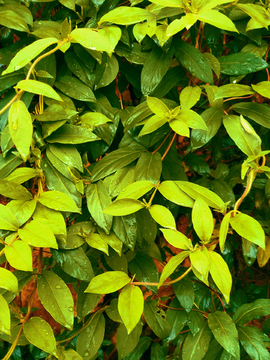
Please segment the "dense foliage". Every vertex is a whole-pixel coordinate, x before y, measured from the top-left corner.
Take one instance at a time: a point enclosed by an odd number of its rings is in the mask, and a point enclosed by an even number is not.
[[[78,0],[34,1],[0,0],[1,47],[0,52],[0,121],[1,143],[0,168],[0,355],[2,359],[118,359],[134,360],[145,359],[219,360],[240,359],[269,360],[270,304],[269,293],[270,221],[270,168],[268,157],[270,146],[270,78],[268,70],[270,0],[130,0],[122,3],[118,0]]]

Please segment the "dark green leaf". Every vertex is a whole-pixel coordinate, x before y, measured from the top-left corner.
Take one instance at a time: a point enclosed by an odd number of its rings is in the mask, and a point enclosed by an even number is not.
[[[213,77],[212,70],[208,62],[205,58],[201,53],[201,52],[191,45],[181,40],[178,40],[174,42],[175,47],[175,55],[178,60],[184,68],[185,67],[191,74],[191,75],[207,83],[213,84]]]
[[[236,76],[240,75],[244,75],[264,69],[268,66],[266,62],[255,54],[247,52],[236,53],[218,58],[221,66],[221,73]]]
[[[147,323],[153,331],[159,338],[164,339],[170,335],[171,329],[170,325],[166,319],[166,316],[163,310],[157,307],[157,303],[155,300],[151,300],[145,302],[144,316]]]
[[[151,94],[157,87],[166,73],[168,69],[173,56],[174,50],[172,46],[167,53],[160,48],[159,47],[155,47],[148,56],[143,68],[141,75],[141,83],[142,93],[146,96]]]
[[[52,316],[57,322],[71,330],[72,330],[73,326],[74,316],[74,302],[71,293],[69,289],[62,279],[57,275],[51,271],[45,271],[40,275],[38,276],[37,289],[40,300],[44,307]]]
[[[210,313],[208,317],[208,324],[213,333],[214,337],[226,351],[232,355],[238,360],[240,356],[240,351],[238,339],[238,335],[237,330],[234,323],[229,315],[223,312],[217,311],[213,313]]]
[[[80,334],[77,341],[76,349],[79,355],[81,355],[85,360],[91,359],[94,357],[101,345],[104,337],[105,329],[105,318],[101,312],[93,314],[88,322],[87,326]]]

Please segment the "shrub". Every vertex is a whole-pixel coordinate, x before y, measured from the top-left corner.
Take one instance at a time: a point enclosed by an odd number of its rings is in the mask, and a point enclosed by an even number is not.
[[[268,260],[270,256],[269,224],[270,170],[268,166],[270,115],[269,101],[270,87],[268,67],[269,1],[190,0],[132,0],[121,3],[117,0],[68,0],[20,3],[15,0],[2,0],[0,4],[1,43],[0,114],[1,145],[0,166],[0,261],[0,353],[2,359],[115,359],[181,359],[185,360],[270,359],[268,350],[270,323],[266,318],[270,313]]]

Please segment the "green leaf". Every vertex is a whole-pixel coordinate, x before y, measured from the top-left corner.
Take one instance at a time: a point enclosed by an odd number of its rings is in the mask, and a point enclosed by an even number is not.
[[[270,359],[270,355],[266,347],[262,338],[262,334],[257,328],[253,328],[248,326],[239,326],[238,329],[239,339],[241,344],[252,359],[265,360],[263,359],[268,360]]]
[[[265,249],[265,235],[263,230],[259,222],[250,216],[247,215],[242,213],[239,213],[234,216],[230,218],[230,224],[235,231],[241,236],[243,237],[264,249]]]
[[[0,331],[5,334],[10,335],[10,329],[11,325],[10,316],[10,312],[9,307],[6,301],[2,295],[0,293],[0,306],[1,310],[0,315]]]
[[[182,310],[174,310],[171,308],[178,309],[179,309],[180,305],[178,299],[177,300],[176,296],[170,304],[170,308],[167,310],[166,314],[166,318],[169,323],[171,330],[168,340],[173,340],[178,336],[179,332],[183,329],[186,324],[187,320],[187,315],[186,311]]]
[[[12,172],[15,168],[21,164],[22,164],[23,161],[19,155],[20,154],[15,155],[11,153],[10,153],[4,157],[2,152],[2,154],[0,156],[0,179],[2,179],[4,178]],[[0,147],[1,146],[3,152],[3,149],[2,144],[1,143]],[[3,132],[1,138],[3,137],[4,131]]]
[[[183,6],[183,1],[181,0],[151,0],[151,2],[161,6],[164,7],[177,7],[175,8],[179,7],[182,8]]]
[[[226,129],[229,135],[233,140],[242,152],[249,156],[254,155],[258,155],[261,151],[261,140],[252,127],[243,117],[244,123],[237,115],[230,115],[224,117],[223,122]]]
[[[159,152],[155,152],[154,154],[151,154],[151,152],[144,152],[140,157],[136,165],[135,171],[136,173],[136,180],[139,181],[151,181],[154,185],[155,183],[156,185],[160,178],[162,170],[162,163],[161,156]]]
[[[195,150],[201,147],[209,142],[216,134],[222,123],[223,116],[224,114],[222,110],[213,108],[210,108],[206,110],[200,115],[205,122],[208,129],[208,131],[194,129],[191,134],[191,142],[192,150]]]
[[[146,96],[152,94],[159,84],[165,75],[168,69],[173,56],[174,50],[172,46],[167,52],[163,51],[160,47],[155,47],[149,54],[147,59],[143,67],[141,75],[141,87],[142,93]]]
[[[192,208],[194,203],[194,200],[178,187],[176,183],[172,181],[164,181],[159,185],[158,190],[165,198],[174,203],[178,205]]]
[[[155,114],[161,117],[167,117],[165,116],[169,114],[169,109],[162,100],[158,99],[159,98],[151,97],[147,96],[147,104],[150,110]]]
[[[5,289],[14,293],[17,293],[18,291],[18,281],[16,277],[13,273],[6,269],[0,267],[0,288]]]
[[[153,219],[159,224],[164,227],[169,228],[176,229],[175,220],[170,210],[165,207],[161,205],[153,205],[148,209]]]
[[[113,230],[119,239],[128,247],[133,251],[136,243],[137,237],[137,232],[138,228],[136,220],[136,215],[134,214],[130,214],[130,215],[114,217],[113,224]]]
[[[182,353],[183,360],[190,360],[188,359],[196,360],[200,360],[203,358],[207,351],[210,343],[211,337],[211,332],[206,321],[204,324],[202,328],[195,335],[194,337],[192,333],[189,333],[184,343]]]
[[[17,183],[17,184],[21,184],[29,180],[30,179],[38,176],[38,171],[32,168],[26,167],[24,168],[19,168],[15,169],[12,173],[5,178],[5,180],[11,181]]]
[[[150,20],[153,16],[153,14],[145,9],[130,7],[122,6],[120,6],[108,12],[104,15],[103,15],[99,21],[99,25],[105,22],[116,23],[114,24],[125,25],[129,25],[146,20]]]
[[[110,44],[105,37],[95,30],[91,28],[77,28],[72,31],[70,35],[76,42],[80,44],[84,47],[88,49],[99,51],[105,51],[110,53],[113,50]]]
[[[208,129],[205,123],[205,122],[200,115],[193,111],[188,109],[184,109],[179,112],[175,119],[183,121],[188,127],[196,129],[201,129],[207,131],[208,131]]]
[[[5,180],[0,180],[0,194],[7,197],[12,199],[25,200],[32,200],[33,198],[31,193],[24,187],[13,182]]]
[[[73,167],[77,169],[81,172],[83,172],[83,166],[81,157],[78,151],[75,146],[71,145],[62,145],[54,144],[49,146],[50,151],[59,159],[65,164],[70,167]]]
[[[195,202],[192,211],[192,220],[193,226],[198,236],[202,241],[208,243],[211,238],[214,228],[214,221],[212,213],[208,206],[202,198],[198,197]]]
[[[212,70],[208,62],[201,53],[201,52],[191,45],[181,40],[177,40],[175,43],[175,55],[177,59],[181,64],[184,67],[190,72],[192,76],[196,77],[204,82],[212,84],[213,82],[213,77]]]
[[[24,334],[28,341],[35,346],[48,353],[54,353],[55,355],[56,349],[56,343],[52,328],[47,322],[39,317],[33,317],[25,323],[23,328]]]
[[[192,280],[187,276],[184,277],[184,278],[177,282],[173,284],[173,288],[175,292],[175,294],[178,300],[185,310],[186,312],[190,312],[193,306],[193,305],[195,298],[195,294]],[[175,273],[173,277],[177,277]]]
[[[174,20],[168,25],[166,33],[167,37],[171,37],[173,35],[177,33],[185,28],[188,29],[194,24],[195,24],[198,19],[198,15],[193,13],[188,13],[184,16],[183,16],[179,19]]]
[[[95,90],[108,85],[113,82],[115,78],[116,78],[119,71],[119,65],[118,61],[114,55],[110,56],[106,54],[103,54],[102,61],[102,63],[97,65],[95,75],[96,76],[95,81]]]
[[[122,252],[122,248],[123,244],[121,241],[111,229],[111,233],[107,234],[102,230],[99,228],[98,230],[101,237],[111,248],[115,250],[118,255],[121,256]]]
[[[87,292],[99,294],[106,294],[111,293],[120,289],[129,283],[131,280],[127,274],[121,271],[107,271],[107,272],[99,275],[93,278],[85,291]]]
[[[88,126],[92,129],[97,126],[99,126],[108,122],[113,122],[109,118],[102,114],[97,112],[86,112],[88,113],[84,113],[80,118],[81,122],[87,126],[88,128]]]
[[[180,116],[178,117],[180,118],[176,118],[169,121],[169,126],[170,124],[171,129],[179,135],[181,136],[190,137],[190,132],[188,127],[186,123],[182,120]]]
[[[149,347],[152,342],[152,339],[149,337],[141,337],[136,347],[132,351],[132,352],[128,354],[125,358],[125,360],[140,360],[143,355]]]
[[[8,120],[9,122],[9,129],[11,137],[17,149],[24,161],[26,161],[29,153],[32,140],[33,126],[31,117],[23,101],[19,100],[14,102],[10,107]]]
[[[108,245],[106,241],[98,234],[94,233],[91,234],[85,238],[86,242],[92,247],[97,249],[103,252],[107,255],[109,255],[108,250]]]
[[[38,247],[49,247],[56,248],[57,250],[58,246],[55,237],[52,231],[48,226],[41,222],[37,220],[32,220],[32,221],[26,224],[24,228],[18,230],[18,233],[21,239],[27,244]]]
[[[38,40],[29,45],[25,47],[17,53],[11,61],[8,67],[2,74],[2,75],[10,73],[16,70],[18,70],[26,65],[33,59],[49,46],[53,44],[58,42],[58,39],[52,37],[48,37],[48,38]]]
[[[5,247],[5,255],[7,260],[10,264],[13,267],[19,270],[28,271],[32,271],[32,252],[30,246],[25,243],[22,241],[14,241],[12,244]]]
[[[184,259],[190,255],[190,251],[182,251],[182,252],[172,257],[163,269],[162,273],[160,278],[158,287],[160,287],[164,282],[174,271],[184,260]]]
[[[143,294],[140,288],[136,286],[132,285],[126,285],[122,290],[119,296],[118,306],[118,310],[123,322],[127,329],[128,334],[130,334],[140,320],[141,316],[143,312],[144,302]]]
[[[198,17],[199,20],[204,22],[221,29],[234,32],[238,32],[238,31],[234,24],[230,19],[230,18],[219,12],[215,10],[208,10],[210,11],[205,11],[199,12]]]
[[[159,115],[155,115],[150,118],[149,118],[140,132],[138,137],[149,134],[155,131],[165,124],[168,120],[167,118],[158,116]]]
[[[216,209],[223,210],[225,206],[224,202],[222,201],[220,197],[210,190],[197,184],[185,181],[175,181],[175,182],[179,187],[179,188],[195,200],[199,197],[203,199],[207,205]]]
[[[96,181],[109,175],[129,164],[138,158],[146,150],[140,146],[130,146],[128,147],[121,148],[110,153],[97,163],[92,173],[92,181]]]
[[[162,232],[166,240],[173,246],[180,249],[181,249],[189,250],[193,248],[191,240],[187,238],[184,234],[176,230],[168,229],[160,229]]]
[[[268,316],[270,313],[270,300],[268,299],[258,299],[252,303],[246,304],[241,305],[236,311],[233,316],[233,320],[237,326],[245,324],[251,320],[265,316]]]
[[[51,271],[43,271],[41,275],[38,276],[37,286],[38,294],[40,300],[44,307],[51,315],[56,321],[70,330],[72,330],[73,326],[74,316],[74,302],[71,293],[69,289],[62,279],[57,275]]]
[[[157,303],[156,300],[149,300],[151,301],[146,301],[144,305],[144,316],[147,323],[155,334],[156,334],[158,338],[163,339],[164,339],[169,336],[170,332],[170,326],[164,315],[164,314],[163,310],[162,310],[157,307]]]
[[[15,89],[20,89],[28,92],[45,96],[59,101],[63,101],[61,98],[51,86],[45,83],[35,80],[22,80],[16,85]]]
[[[83,282],[81,282],[79,286],[78,294],[77,299],[77,311],[78,321],[80,321],[90,313],[95,308],[99,301],[101,297],[101,295],[97,294],[89,294],[84,292],[87,286],[87,283]]]
[[[131,353],[138,343],[139,341],[142,330],[142,326],[140,322],[139,322],[131,333],[128,335],[126,328],[124,324],[120,324],[120,325],[117,332],[117,337],[116,341],[118,353],[118,360],[122,359],[126,356]]]
[[[240,102],[242,103],[233,104],[232,107],[233,110],[243,115],[248,117],[253,120],[257,123],[267,128],[270,128],[270,112],[269,107],[263,104],[261,104],[250,102]]]
[[[137,199],[141,197],[151,190],[153,189],[154,185],[151,181],[143,180],[145,181],[137,181],[129,185],[124,189],[123,189],[119,195],[118,194],[117,200],[122,199],[127,199],[125,198],[133,199]]]
[[[137,280],[141,282],[152,283],[157,283],[159,280],[159,276],[156,265],[155,264],[152,258],[148,255],[142,252],[137,252],[136,256],[128,263],[128,267],[131,273],[135,276]],[[157,293],[157,289],[156,286],[146,285],[146,288],[150,289],[152,292]]]
[[[66,236],[67,232],[66,225],[63,215],[59,212],[48,208],[38,203],[34,213],[33,215],[33,219],[41,222],[49,226],[55,235],[62,235]]]
[[[208,250],[204,247],[202,247],[190,253],[190,260],[192,268],[192,270],[197,277],[207,285],[208,285],[208,276],[210,269],[210,261],[209,254]]]
[[[253,89],[254,90],[262,96],[269,98],[270,85],[268,81],[264,81],[260,82],[255,85],[251,85]]]
[[[231,212],[230,212],[226,214],[222,220],[220,227],[219,238],[219,244],[221,252],[223,252],[224,247],[228,231],[230,222],[231,214]]]
[[[75,212],[78,213],[80,212],[74,201],[71,197],[66,194],[59,191],[48,191],[43,193],[42,193],[38,199],[38,200],[41,204],[57,211]]]
[[[193,87],[191,86],[187,86],[181,91],[180,95],[180,99],[181,109],[190,109],[197,103],[200,98],[201,94],[201,88],[197,86]]]
[[[227,264],[221,256],[217,253],[213,251],[209,251],[210,261],[210,273],[215,283],[223,295],[227,303],[229,303],[230,297],[230,293],[232,285],[232,277],[229,269]],[[229,352],[227,349],[226,350]]]
[[[68,124],[69,125],[64,125],[55,131],[46,139],[49,143],[73,144],[78,144],[95,141],[100,140],[100,138],[95,135],[92,131],[84,128],[84,127]]]
[[[268,66],[266,62],[255,54],[247,52],[241,52],[221,57],[218,58],[221,66],[221,73],[228,75],[238,76],[239,75],[244,75],[265,69]]]
[[[241,9],[241,10],[247,14],[257,23],[261,25],[260,27],[266,27],[267,29],[267,15],[264,8],[255,4],[237,4],[237,8]],[[248,30],[249,29],[245,30],[248,31]]]
[[[56,262],[60,264],[62,269],[68,274],[73,277],[80,280],[90,282],[94,276],[94,273],[90,262],[83,249],[81,247],[73,250],[51,250],[52,255]]]
[[[218,89],[215,95],[215,100],[224,98],[229,97],[238,97],[247,95],[254,94],[254,92],[251,87],[247,85],[237,84],[227,84],[218,88]]]
[[[66,75],[62,77],[54,84],[56,88],[57,88],[65,94],[73,98],[81,101],[85,101],[96,102],[96,99],[94,94],[91,88],[87,86],[81,81],[75,77],[67,75]]]
[[[105,320],[104,315],[100,312],[101,313],[96,312],[96,313],[92,315],[90,319],[87,327],[80,333],[77,341],[76,348],[77,352],[86,360],[91,359],[95,356],[102,343],[104,338],[105,328]]]
[[[112,226],[113,219],[111,215],[103,212],[106,208],[108,206],[112,203],[109,195],[105,187],[103,182],[101,180],[95,184],[91,184],[87,186],[86,191],[87,206],[90,213],[93,218],[98,225],[108,234]]]
[[[17,220],[10,209],[8,207],[1,204],[0,205],[0,229],[4,230],[8,230],[15,231],[19,228],[19,224]]]
[[[233,321],[231,317],[226,313],[219,311],[209,314],[208,319],[208,324],[213,333],[215,338],[226,351],[232,355],[237,359],[241,358],[240,357],[240,349],[238,339],[238,335],[237,330]]]

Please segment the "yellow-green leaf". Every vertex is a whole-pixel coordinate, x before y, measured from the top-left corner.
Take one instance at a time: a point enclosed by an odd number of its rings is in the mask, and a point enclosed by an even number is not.
[[[104,15],[103,15],[99,21],[99,25],[105,22],[109,22],[121,25],[129,25],[146,20],[150,20],[154,15],[150,12],[147,10],[139,8],[122,6],[120,6],[108,12]]]
[[[120,289],[126,285],[131,281],[130,277],[124,272],[120,271],[108,271],[95,277],[92,280],[86,289],[85,292],[100,294],[106,294],[114,292]]]
[[[15,87],[16,89],[20,89],[28,92],[45,96],[59,101],[63,101],[62,99],[52,87],[46,83],[35,80],[21,80]]]
[[[0,229],[2,230],[6,230],[15,231],[19,228],[19,224],[17,220],[13,214],[10,209],[2,204],[0,204]]]
[[[51,247],[57,249],[58,247],[55,237],[50,227],[45,225],[45,224],[37,220],[33,220],[27,224],[26,225],[23,229],[18,229],[18,233],[21,239],[27,244],[38,247]]]
[[[42,350],[48,353],[54,353],[55,355],[56,349],[56,343],[52,328],[45,320],[38,317],[32,317],[29,321],[25,323],[23,328],[25,336],[30,343]]]
[[[204,11],[198,14],[198,18],[199,20],[204,22],[221,29],[234,32],[238,32],[238,31],[234,24],[228,17],[221,13],[215,10],[211,10],[207,11]]]
[[[194,204],[192,211],[192,218],[193,226],[198,236],[202,241],[208,243],[212,235],[214,228],[214,221],[212,213],[210,209],[203,199],[201,198],[197,198]]]
[[[10,265],[16,269],[26,271],[32,271],[32,252],[30,246],[25,243],[26,242],[20,241],[15,241],[11,245],[7,245],[5,248],[5,255],[7,260],[10,264]]]
[[[250,216],[242,213],[239,213],[234,216],[230,218],[230,223],[233,229],[241,236],[252,242],[257,245],[258,245],[263,249],[265,249],[265,234],[263,229],[259,222]]]
[[[190,258],[192,269],[195,275],[202,281],[207,285],[208,285],[208,276],[210,268],[210,263],[209,254],[208,250],[204,247],[203,247],[199,249],[198,249],[190,254]]]
[[[156,222],[162,226],[167,228],[176,229],[175,220],[170,210],[165,207],[161,205],[153,205],[148,209],[152,217]]]
[[[231,215],[231,212],[230,212],[226,214],[222,220],[220,227],[219,240],[219,244],[221,252],[223,252],[224,247],[227,235],[228,232]]]
[[[136,212],[145,207],[146,205],[142,202],[138,200],[130,198],[126,198],[124,199],[120,199],[115,201],[108,206],[106,208],[103,212],[110,215],[117,216],[123,216],[131,214]]]
[[[77,206],[72,198],[66,194],[62,192],[58,191],[48,191],[46,192],[41,194],[38,200],[41,204],[57,211],[74,212],[78,213],[80,212]]]
[[[24,161],[26,161],[28,156],[32,139],[33,128],[32,121],[31,117],[24,103],[20,100],[13,103],[10,108],[9,113],[8,122],[9,120],[9,129],[11,137],[17,149]]]
[[[166,240],[173,246],[177,248],[182,249],[189,250],[193,248],[192,243],[190,239],[188,238],[182,233],[176,230],[168,229],[160,229],[162,232]]]
[[[10,335],[10,328],[11,324],[10,317],[10,312],[9,307],[6,301],[2,295],[0,293],[0,332],[2,332],[5,334]]]
[[[77,28],[71,32],[71,37],[77,42],[84,47],[88,49],[99,51],[105,51],[110,53],[113,50],[107,39],[95,30],[90,28]]]
[[[232,285],[232,279],[230,271],[227,264],[222,257],[218,253],[211,251],[209,251],[210,261],[210,273],[216,285],[223,295],[227,303],[229,303],[230,297],[230,293]]]
[[[25,47],[17,53],[11,61],[8,67],[2,74],[3,75],[10,73],[16,70],[18,70],[26,65],[33,59],[49,46],[53,44],[58,42],[58,39],[50,37],[49,38],[41,39],[36,41],[29,45]]]
[[[182,252],[172,257],[163,269],[162,273],[160,278],[158,287],[160,287],[164,282],[174,271],[184,260],[185,258],[189,256],[190,252],[191,251],[182,251]]]
[[[1,288],[5,289],[14,293],[17,293],[18,291],[18,281],[15,275],[10,271],[4,268],[1,268],[0,266],[0,288]]]
[[[127,329],[127,333],[130,334],[140,320],[141,316],[143,312],[144,304],[144,299],[143,294],[141,290],[138,286],[130,285],[126,285],[121,292],[119,297],[118,304],[118,310],[122,320]]]

